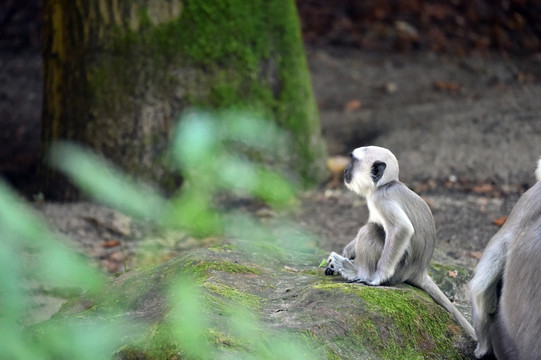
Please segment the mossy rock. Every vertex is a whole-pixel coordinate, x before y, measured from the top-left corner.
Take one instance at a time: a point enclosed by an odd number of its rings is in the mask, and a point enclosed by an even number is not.
[[[177,305],[177,297],[168,292],[171,283],[180,277],[191,277],[199,290],[207,319],[205,337],[219,352],[233,356],[254,354],[252,345],[230,332],[228,326],[233,308],[244,308],[258,315],[261,323],[261,342],[269,334],[286,333],[290,337],[295,335],[303,345],[311,349],[323,359],[472,359],[474,343],[452,319],[448,313],[420,290],[406,285],[391,287],[373,287],[346,283],[338,277],[327,277],[317,267],[322,254],[317,251],[311,254],[290,254],[281,260],[228,247],[224,250],[216,248],[196,250],[185,256],[160,265],[127,273],[113,279],[104,295],[69,302],[52,319],[33,328],[34,335],[69,320],[86,324],[105,317],[113,324],[121,320],[137,321],[143,330],[136,335],[124,334],[115,356],[124,359],[161,359],[182,358],[183,350],[171,332],[170,324],[180,320],[182,316],[172,311]]]

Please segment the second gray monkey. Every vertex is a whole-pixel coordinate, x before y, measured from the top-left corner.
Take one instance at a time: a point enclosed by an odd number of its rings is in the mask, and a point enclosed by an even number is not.
[[[435,223],[428,205],[415,193],[398,180],[399,169],[396,157],[387,149],[374,146],[356,148],[351,154],[351,159],[344,173],[345,184],[349,189],[366,198],[369,211],[368,223],[362,227],[355,238],[343,249],[343,257],[332,251],[327,261],[326,276],[338,273],[347,280],[375,286],[380,285],[391,285],[405,282],[423,290],[448,311],[474,340],[475,334],[473,328],[428,275],[428,269],[433,253],[436,235]]]
[[[529,360],[541,360],[541,342],[539,338],[541,331],[541,285],[539,279],[541,271],[541,158],[536,171],[537,182],[526,192],[521,197],[514,207],[505,223],[489,242],[475,270],[473,278],[470,283],[473,313],[473,321],[478,339],[478,344],[475,354],[478,358],[494,353],[498,359]]]

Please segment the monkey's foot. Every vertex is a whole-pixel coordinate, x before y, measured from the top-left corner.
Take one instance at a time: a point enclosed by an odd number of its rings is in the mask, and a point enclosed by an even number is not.
[[[354,264],[350,260],[339,255],[334,252],[332,252],[329,257],[327,261],[327,265],[325,271],[325,275],[335,275],[333,274],[338,273],[349,281],[357,276],[357,270]]]
[[[337,270],[335,267],[335,262],[333,256],[334,252],[332,252],[327,261],[325,270],[325,274],[326,276],[330,276],[334,275],[339,274],[338,268]]]
[[[365,284],[371,286],[379,286],[383,283],[381,281],[377,280],[374,280],[370,281],[365,281]]]
[[[348,283],[358,283],[363,284],[369,286],[379,286],[383,284],[383,282],[377,279],[373,280],[365,278],[366,277],[357,276],[356,277],[348,281]]]
[[[479,359],[480,359],[492,352],[489,349],[489,347],[480,343],[479,342],[474,352],[475,357]]]
[[[357,283],[366,285],[370,286],[374,286],[370,280],[366,278],[358,276],[348,281],[348,283]]]

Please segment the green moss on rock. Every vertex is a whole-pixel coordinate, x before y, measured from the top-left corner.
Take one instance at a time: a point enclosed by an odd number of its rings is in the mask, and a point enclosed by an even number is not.
[[[278,329],[283,338],[298,338],[298,343],[312,350],[324,359],[467,359],[473,357],[473,347],[447,312],[420,290],[406,285],[394,287],[371,287],[341,282],[332,277],[323,276],[323,270],[315,271],[319,253],[313,256],[312,266],[299,262],[300,255],[295,253],[295,271],[287,270],[294,264],[289,260],[258,261],[257,266],[246,261],[246,253],[228,247],[226,251],[198,249],[183,257],[164,264],[125,274],[114,280],[106,294],[98,298],[79,302],[63,309],[53,325],[70,318],[87,325],[95,319],[107,319],[107,323],[123,319],[137,318],[144,334],[136,337],[124,334],[123,344],[117,352],[121,359],[180,359],[185,358],[180,342],[175,337],[175,328],[184,318],[178,307],[182,288],[171,287],[171,281],[190,274],[196,278],[197,297],[193,303],[200,304],[206,326],[203,331],[206,342],[218,354],[233,358],[248,357],[258,351],[258,345],[269,339],[269,344],[278,344],[271,341]],[[246,309],[259,316],[261,328],[250,330],[250,336],[240,335],[230,325],[238,309]]]
[[[261,305],[261,299],[254,295],[242,292],[230,286],[219,284],[207,282],[201,286],[206,289],[212,293],[221,297],[231,302],[235,305],[253,311],[258,311]],[[231,308],[231,304],[230,302],[226,308]]]
[[[472,271],[460,267],[440,264],[432,263],[429,269],[429,274],[446,296],[450,298],[455,298],[457,292],[461,287],[465,287],[472,277]]]
[[[314,288],[332,291],[338,291],[359,296],[369,310],[371,315],[367,318],[357,318],[353,321],[356,329],[355,335],[363,339],[362,343],[366,346],[370,353],[378,354],[379,359],[423,359],[429,354],[435,354],[442,358],[449,359],[459,359],[464,357],[453,347],[451,339],[460,330],[453,322],[449,313],[442,308],[431,306],[432,299],[421,290],[409,287],[401,288],[369,287],[356,284],[338,283],[317,284]]]
[[[233,262],[225,261],[192,261],[186,265],[186,270],[196,275],[201,278],[205,279],[209,275],[211,271],[221,271],[231,273],[249,274],[253,274],[257,275],[261,273],[261,270],[260,270],[254,266],[249,266]]]
[[[220,347],[231,348],[239,348],[244,346],[243,342],[236,338],[230,335],[213,328],[209,328],[207,334],[209,341],[215,344]]]

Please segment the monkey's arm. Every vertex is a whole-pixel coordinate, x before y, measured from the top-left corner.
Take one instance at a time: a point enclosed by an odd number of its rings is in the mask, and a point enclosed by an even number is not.
[[[383,226],[385,233],[385,242],[382,253],[377,265],[377,269],[367,284],[376,286],[384,283],[392,278],[400,261],[403,257],[411,243],[411,238],[414,233],[414,228],[410,220],[398,203],[394,202],[388,202],[385,206],[381,206],[377,209],[381,214],[380,218],[384,219]]]

